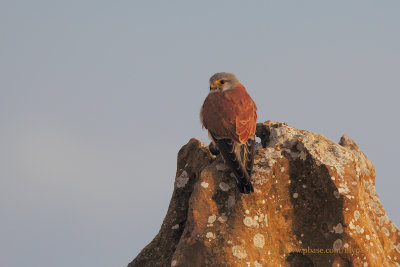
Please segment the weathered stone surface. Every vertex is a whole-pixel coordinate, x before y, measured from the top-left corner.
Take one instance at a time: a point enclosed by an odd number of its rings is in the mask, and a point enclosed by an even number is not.
[[[286,124],[266,122],[257,126],[257,135],[262,140],[257,149],[252,180],[255,192],[249,195],[240,194],[228,168],[226,168],[220,156],[213,157],[206,146],[193,138],[178,153],[178,167],[174,191],[168,211],[159,233],[150,244],[146,246],[128,266],[348,266],[400,266],[400,231],[387,216],[375,191],[375,172],[372,164],[351,139],[344,135],[338,144],[322,136],[287,126]]]

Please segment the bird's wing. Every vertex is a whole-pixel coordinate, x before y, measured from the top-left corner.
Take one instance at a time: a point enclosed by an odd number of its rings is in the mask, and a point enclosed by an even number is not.
[[[254,138],[256,128],[257,112],[256,114],[257,108],[251,97],[250,97],[243,87],[243,90],[238,90],[226,91],[226,98],[228,98],[234,106],[235,118],[235,133],[238,138],[240,143],[246,143],[249,138]]]
[[[256,115],[257,107],[242,85],[240,87],[220,92],[209,94],[204,102],[201,112],[202,122],[203,126],[214,133],[216,138],[227,138],[243,144],[247,142],[248,138],[253,138],[255,133],[256,127],[257,113]]]

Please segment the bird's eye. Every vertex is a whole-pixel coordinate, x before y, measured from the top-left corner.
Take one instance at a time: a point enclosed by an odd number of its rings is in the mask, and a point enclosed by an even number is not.
[[[224,84],[225,82],[226,81],[222,80],[221,79],[220,84]]]

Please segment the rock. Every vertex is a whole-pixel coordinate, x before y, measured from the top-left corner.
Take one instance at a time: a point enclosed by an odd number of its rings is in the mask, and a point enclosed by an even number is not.
[[[375,172],[372,164],[353,141],[347,136],[343,136],[338,144],[322,136],[294,128],[281,123],[268,122],[257,125],[257,135],[261,140],[262,146],[257,147],[252,180],[256,192],[248,195],[239,193],[229,170],[217,170],[217,164],[223,164],[221,156],[214,157],[206,146],[194,138],[179,151],[175,188],[166,217],[157,236],[139,254],[128,266],[325,266],[400,266],[400,231],[387,216],[375,191]]]

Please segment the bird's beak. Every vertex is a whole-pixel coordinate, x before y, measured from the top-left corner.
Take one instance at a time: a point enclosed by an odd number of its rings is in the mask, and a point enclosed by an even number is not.
[[[210,91],[213,90],[218,89],[218,85],[217,84],[213,82],[214,83],[210,83]]]

